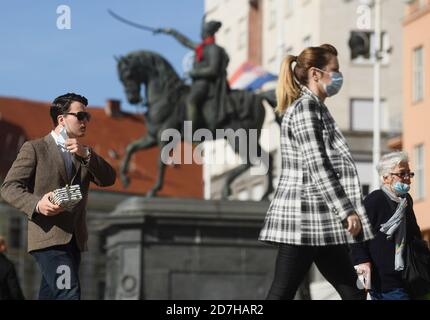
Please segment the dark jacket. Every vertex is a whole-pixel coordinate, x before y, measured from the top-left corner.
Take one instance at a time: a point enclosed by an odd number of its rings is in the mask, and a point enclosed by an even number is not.
[[[388,199],[382,190],[376,190],[367,196],[364,201],[365,208],[374,232],[375,238],[367,242],[351,245],[351,254],[354,265],[369,262],[372,264],[371,274],[371,285],[372,289],[378,292],[385,292],[395,288],[403,288],[402,275],[402,271],[394,271],[395,261],[395,244],[394,240],[387,240],[386,235],[379,231],[381,225],[389,220],[394,213],[398,203]],[[421,239],[421,234],[413,209],[413,201],[409,194],[407,196],[408,204],[406,211],[406,244],[410,242],[413,237]]]
[[[0,300],[23,300],[25,299],[19,285],[18,280],[13,263],[7,258],[4,254],[0,253]]]

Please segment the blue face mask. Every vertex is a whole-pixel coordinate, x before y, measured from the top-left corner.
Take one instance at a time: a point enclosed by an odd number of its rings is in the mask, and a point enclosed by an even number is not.
[[[410,185],[403,183],[399,181],[396,181],[392,186],[393,190],[398,194],[400,195],[404,195],[408,193],[410,189]]]
[[[326,93],[327,97],[330,97],[336,95],[341,89],[343,85],[343,77],[342,73],[338,72],[329,72],[316,68],[317,69],[325,73],[329,73],[331,79],[331,83],[327,84],[323,83],[323,88]]]

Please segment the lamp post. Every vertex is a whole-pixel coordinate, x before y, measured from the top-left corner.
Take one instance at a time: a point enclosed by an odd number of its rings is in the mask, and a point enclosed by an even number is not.
[[[380,159],[381,148],[380,127],[380,116],[381,112],[380,111],[381,107],[380,98],[381,93],[380,86],[380,79],[381,59],[380,55],[381,51],[381,0],[374,0],[375,20],[374,19],[375,40],[374,63],[374,92],[373,125],[373,191],[379,187],[379,178],[378,174],[376,170],[376,166]]]
[[[279,70],[283,60],[285,53],[285,46],[284,23],[284,15],[285,5],[284,0],[278,0],[274,3],[276,3],[276,21],[277,37],[276,44],[277,42],[276,48],[277,52],[276,53],[276,70]],[[273,10],[273,8],[270,9]]]

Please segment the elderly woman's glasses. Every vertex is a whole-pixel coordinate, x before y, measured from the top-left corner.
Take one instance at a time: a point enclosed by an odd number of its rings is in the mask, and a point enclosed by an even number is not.
[[[415,174],[413,173],[415,172],[401,172],[399,173],[391,173],[389,174],[394,175],[396,176],[403,179],[408,178],[413,178]]]

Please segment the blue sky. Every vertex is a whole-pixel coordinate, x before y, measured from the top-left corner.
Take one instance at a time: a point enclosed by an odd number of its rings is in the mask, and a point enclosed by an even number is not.
[[[114,19],[106,12],[109,8],[118,14],[136,22],[154,27],[171,27],[180,31],[195,41],[199,41],[201,19],[204,11],[204,0],[92,0],[88,1],[82,0],[45,0],[41,1],[29,0],[1,0],[0,5],[0,95],[20,97],[34,100],[51,101],[58,95],[71,91],[83,94],[88,98],[91,106],[104,106],[107,98],[120,99],[124,108],[132,111],[137,109],[127,103],[116,72],[116,63],[113,56],[124,54],[134,50],[145,49],[152,50],[160,53],[171,62],[179,74],[183,74],[182,59],[189,50],[183,47],[172,38],[164,35],[157,35],[127,26]],[[68,5],[71,10],[71,30],[61,30],[57,29],[57,8],[61,5]]]

